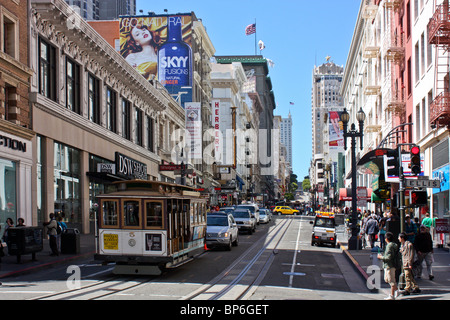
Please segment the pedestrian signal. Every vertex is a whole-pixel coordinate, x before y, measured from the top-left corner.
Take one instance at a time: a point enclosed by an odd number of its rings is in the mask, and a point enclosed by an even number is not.
[[[399,163],[399,155],[397,150],[388,150],[386,154],[383,157],[384,168],[385,178],[387,179],[390,177],[399,177],[400,172],[399,169],[400,168]]]

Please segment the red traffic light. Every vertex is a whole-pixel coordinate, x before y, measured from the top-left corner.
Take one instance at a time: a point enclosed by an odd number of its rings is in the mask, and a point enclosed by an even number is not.
[[[420,153],[420,148],[417,146],[415,146],[411,148],[410,153],[413,155],[419,155]]]

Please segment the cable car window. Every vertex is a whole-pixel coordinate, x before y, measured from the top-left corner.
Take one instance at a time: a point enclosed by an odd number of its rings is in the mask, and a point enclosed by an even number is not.
[[[139,201],[135,200],[125,200],[123,203],[124,222],[124,226],[127,227],[139,227],[140,225],[140,205]]]
[[[147,201],[145,202],[146,222],[146,227],[149,228],[162,228],[163,226],[163,215],[162,202],[153,202]]]
[[[118,225],[118,201],[116,200],[106,200],[101,202],[102,214],[102,222],[103,226],[108,227],[117,227]]]

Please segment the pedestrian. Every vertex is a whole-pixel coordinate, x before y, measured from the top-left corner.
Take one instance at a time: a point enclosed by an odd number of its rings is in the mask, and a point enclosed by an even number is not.
[[[57,222],[53,213],[50,213],[49,216],[50,220],[49,222],[45,222],[43,223],[44,227],[46,227],[47,234],[49,235],[49,242],[52,253],[49,255],[54,256],[59,256],[58,248],[57,243]]]
[[[430,280],[433,280],[434,278],[432,267],[433,260],[433,243],[432,238],[429,232],[429,229],[424,225],[420,225],[420,233],[416,236],[414,244],[415,249],[417,253],[417,278],[421,278],[423,269],[422,265],[424,260],[427,266],[428,275]]]
[[[392,232],[387,232],[385,242],[386,240],[386,248],[383,254],[378,254],[377,257],[383,262],[384,274],[384,278],[385,282],[389,284],[391,289],[389,296],[384,299],[387,300],[395,300],[398,295],[398,289],[396,277],[396,271],[398,267],[399,259],[398,245],[394,241],[394,236]]]
[[[375,214],[372,214],[368,220],[367,220],[365,228],[365,233],[368,235],[371,248],[373,249],[375,245],[376,239],[376,237],[379,231],[378,222]]]
[[[2,238],[3,242],[8,243],[8,229],[15,226],[14,225],[13,220],[11,218],[7,218],[6,221],[5,231],[4,232]]]
[[[430,216],[429,212],[427,212],[424,219],[422,221],[422,225],[426,226],[429,229],[431,229],[431,227],[435,227],[435,223],[433,219]]]
[[[402,262],[403,270],[405,281],[405,286],[404,290],[400,290],[399,294],[405,295],[409,295],[411,293],[420,293],[421,291],[419,287],[414,279],[413,270],[413,266],[415,255],[415,250],[413,244],[409,241],[406,233],[403,232],[399,234],[398,239],[400,243],[400,251],[402,255]]]
[[[413,222],[410,216],[411,215],[406,215],[405,220],[405,233],[407,237],[407,241],[414,243],[416,235],[417,235],[418,229],[417,225]]]
[[[17,223],[16,227],[25,227],[24,220],[23,218],[18,218],[18,225]]]
[[[367,237],[366,227],[369,217],[368,213],[365,210],[364,217],[361,222],[361,230],[360,234],[362,238],[363,244],[362,242],[362,246],[364,249],[367,245]]]
[[[58,250],[60,253],[61,249],[61,234],[67,231],[67,226],[60,215],[58,215],[56,219],[57,221],[57,244]]]
[[[380,245],[381,249],[384,249],[385,245],[386,224],[387,217],[387,213],[385,212],[380,220],[379,225],[379,237]]]

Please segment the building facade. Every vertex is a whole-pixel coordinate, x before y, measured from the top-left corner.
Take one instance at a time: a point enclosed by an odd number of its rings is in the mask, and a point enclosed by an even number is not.
[[[70,19],[75,11],[62,0],[31,2],[31,21],[30,60],[35,73],[31,79],[30,100],[33,114],[32,125],[36,135],[35,143],[36,183],[37,204],[32,213],[38,224],[46,220],[50,212],[59,213],[70,226],[77,227],[86,234],[92,229],[98,207],[96,196],[109,190],[112,182],[127,179],[162,180],[165,173],[158,171],[162,160],[161,155],[172,148],[168,128],[185,128],[184,111],[168,93],[147,81],[133,68],[84,20],[78,19],[75,27]]]
[[[33,165],[33,142],[36,134],[32,131],[31,116],[28,96],[30,79],[34,71],[29,67],[28,44],[28,16],[29,2],[1,1],[0,6],[0,127],[0,226],[3,227],[7,218],[11,218],[15,226],[18,218],[24,218],[27,224],[33,224],[33,219],[31,212],[34,204],[32,195],[33,189],[32,177]]]
[[[289,114],[287,118],[282,118],[280,128],[281,144],[285,145],[286,151],[285,159],[288,164],[288,167],[292,168],[293,164],[292,149],[292,127],[293,125],[291,113],[289,111]]]
[[[278,169],[278,155],[275,155],[275,151],[274,145],[280,144],[280,138],[279,131],[274,131],[273,124],[274,110],[276,109],[275,98],[269,73],[268,64],[267,60],[261,56],[216,56],[215,58],[219,64],[230,64],[233,62],[240,62],[251,79],[249,83],[249,96],[254,102],[255,108],[263,107],[255,114],[259,114],[258,133],[258,153],[256,158],[260,173],[261,181],[260,185],[261,191],[259,200],[263,203],[272,202],[275,200],[275,173]]]

